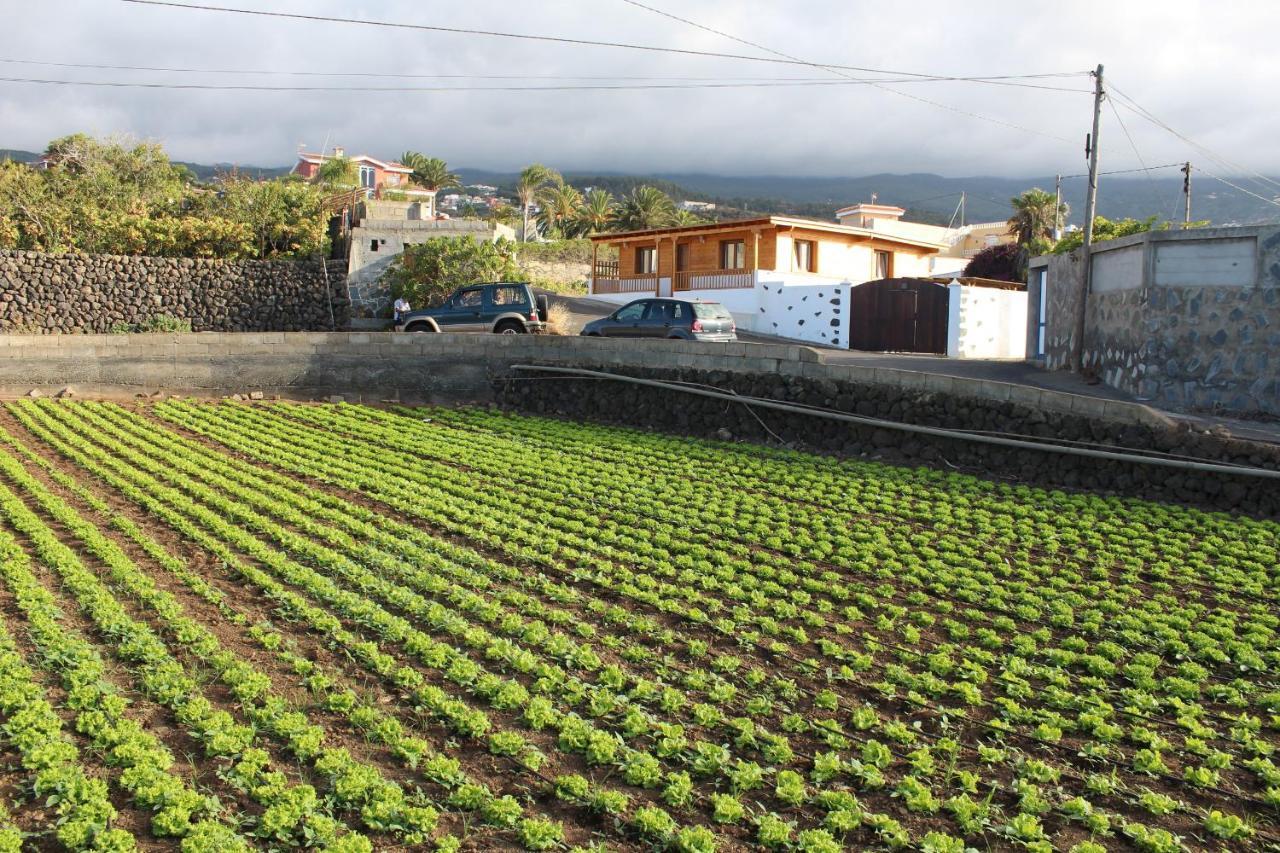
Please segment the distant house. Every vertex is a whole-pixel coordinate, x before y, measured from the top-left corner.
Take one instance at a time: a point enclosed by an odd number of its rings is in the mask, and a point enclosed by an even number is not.
[[[716,210],[716,204],[711,202],[688,200],[683,200],[678,203],[679,208],[685,210],[696,213],[705,212],[710,212]]]
[[[901,220],[906,210],[896,206],[873,203],[858,203],[835,211],[837,220],[842,224],[883,233],[936,243],[944,247],[932,258],[930,275],[958,274],[972,257],[985,248],[1015,241],[1016,237],[1010,233],[1006,222],[973,223],[956,227],[949,227]]]
[[[876,279],[930,275],[929,258],[944,247],[924,240],[878,233],[870,229],[792,217],[772,216],[680,227],[595,235],[591,294],[621,303],[643,295],[669,296],[680,294],[721,302],[729,309],[742,329],[847,347],[850,290],[853,286]],[[618,261],[596,262],[601,244],[616,250]]]
[[[413,169],[395,161],[382,160],[365,154],[348,157],[357,168],[359,186],[365,188],[370,197],[380,197],[389,192],[403,195],[409,200],[422,203],[426,206],[425,216],[434,216],[436,191],[424,189],[412,183]],[[332,154],[300,152],[292,172],[310,180],[314,180],[324,162],[346,156],[343,148],[337,146]]]

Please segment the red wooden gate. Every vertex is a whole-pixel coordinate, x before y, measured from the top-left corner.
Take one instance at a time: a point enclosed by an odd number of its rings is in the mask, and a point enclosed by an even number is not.
[[[883,279],[862,284],[852,288],[850,348],[862,350],[946,354],[949,292],[946,285],[919,279]]]

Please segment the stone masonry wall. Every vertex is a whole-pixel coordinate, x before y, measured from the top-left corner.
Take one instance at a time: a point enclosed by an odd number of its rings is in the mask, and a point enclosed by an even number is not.
[[[343,329],[349,327],[350,305],[345,286],[345,262],[328,262],[327,273],[320,261],[232,261],[67,254],[56,255],[19,251],[0,251],[0,331],[35,333],[101,333],[128,326],[138,326],[160,316],[190,321],[193,331],[297,331]]]
[[[1142,269],[1123,287],[1088,294],[1082,366],[1098,375],[1106,384],[1168,409],[1229,414],[1280,416],[1280,228],[1206,229],[1193,232],[1157,232],[1113,241],[1112,245],[1140,245],[1145,253]],[[1069,370],[1081,343],[1076,340],[1076,321],[1084,275],[1083,254],[1079,251],[1033,262],[1029,282],[1028,351],[1033,353],[1039,304],[1039,270],[1048,268],[1044,367]],[[1162,246],[1174,244],[1186,235],[1200,238],[1203,243],[1256,235],[1257,249],[1253,282],[1246,285],[1153,282],[1153,261]]]
[[[821,351],[805,347],[545,336],[384,333],[271,333],[244,334],[0,335],[0,395],[56,394],[71,386],[75,395],[151,395],[157,392],[220,395],[254,392],[313,398],[337,394],[350,401],[502,402],[527,411],[608,421],[695,435],[716,435],[722,428],[738,439],[788,442],[819,450],[972,471],[1047,485],[1095,489],[1191,502],[1280,517],[1280,489],[1273,480],[1205,475],[1028,450],[1012,450],[836,422],[811,416],[748,410],[743,406],[603,379],[547,377],[514,370],[520,364],[549,364],[695,382],[783,400],[799,401],[896,421],[1164,450],[1190,456],[1280,469],[1280,448],[1190,430],[1141,405],[998,382],[823,362]]]

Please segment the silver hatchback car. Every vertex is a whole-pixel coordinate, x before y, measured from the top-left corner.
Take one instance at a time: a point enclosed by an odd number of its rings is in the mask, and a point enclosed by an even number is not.
[[[737,340],[735,323],[729,311],[721,303],[662,298],[638,299],[621,307],[612,314],[586,324],[580,334],[584,336],[596,336],[673,339],[715,342],[732,342]]]

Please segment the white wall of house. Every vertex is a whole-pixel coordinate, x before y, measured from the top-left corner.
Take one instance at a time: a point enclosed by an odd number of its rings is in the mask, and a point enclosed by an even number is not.
[[[953,282],[949,287],[949,306],[947,354],[949,358],[995,358],[1024,359],[1026,354],[1027,292],[997,288],[964,286]]]
[[[850,319],[849,309],[852,285],[850,281],[803,274],[791,274],[759,271],[754,292],[757,298],[751,325],[740,322],[739,326],[756,332],[825,345],[848,347]]]

